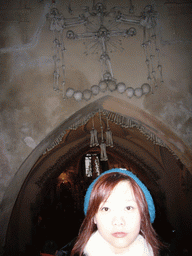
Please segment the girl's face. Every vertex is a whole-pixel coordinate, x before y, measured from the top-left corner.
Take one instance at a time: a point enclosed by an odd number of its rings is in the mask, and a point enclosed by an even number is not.
[[[141,219],[139,210],[133,191],[132,187],[129,181],[120,181],[115,187],[107,200],[101,203],[97,212],[94,218],[94,221],[97,226],[98,231],[103,238],[108,242],[112,249],[116,253],[122,253],[126,251],[132,243],[137,237],[140,231],[140,227]]]

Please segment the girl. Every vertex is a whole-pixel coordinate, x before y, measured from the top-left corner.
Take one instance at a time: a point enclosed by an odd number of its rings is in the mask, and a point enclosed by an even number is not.
[[[124,169],[115,168],[103,173],[92,182],[87,191],[85,197],[84,206],[85,218],[80,229],[79,235],[71,252],[70,256],[118,256],[158,256],[159,242],[156,234],[151,224],[154,222],[155,216],[155,207],[150,193],[144,184],[132,173]]]

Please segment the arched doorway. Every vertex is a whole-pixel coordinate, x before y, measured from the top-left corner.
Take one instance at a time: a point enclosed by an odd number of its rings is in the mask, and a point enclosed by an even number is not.
[[[190,203],[190,195],[185,192],[191,184],[189,180],[182,183],[183,173],[191,177],[189,172],[184,164],[173,154],[175,146],[166,141],[166,134],[167,130],[156,120],[151,120],[149,116],[139,110],[132,109],[128,103],[123,102],[119,102],[115,99],[108,97],[89,105],[89,108],[83,109],[68,120],[49,137],[49,141],[55,143],[45,143],[41,149],[38,159],[33,158],[33,164],[24,180],[12,212],[6,238],[6,245],[10,252],[21,252],[26,250],[26,246],[33,244],[35,235],[39,235],[42,230],[38,231],[38,223],[42,219],[48,219],[51,224],[45,227],[48,231],[46,234],[55,232],[55,227],[61,227],[64,233],[66,232],[62,222],[64,217],[67,223],[71,224],[67,216],[63,217],[66,210],[66,205],[72,208],[67,214],[73,212],[77,213],[78,217],[78,223],[68,238],[72,237],[76,234],[82,218],[82,209],[83,193],[92,178],[86,177],[85,158],[91,155],[93,165],[93,159],[100,154],[100,147],[90,147],[90,132],[93,126],[93,116],[94,118],[94,127],[97,131],[101,131],[101,126],[106,130],[108,122],[113,135],[113,147],[107,147],[108,161],[99,161],[100,165],[100,171],[113,167],[125,167],[136,173],[139,177],[149,188],[155,200],[157,209],[157,219],[155,224],[161,236],[166,236],[165,228],[170,229],[165,225],[164,230],[161,231],[159,223],[165,223],[179,230],[180,236],[190,229],[189,221],[191,208]],[[64,175],[65,184],[61,186],[62,175]],[[63,203],[65,199],[70,202],[73,201],[72,205]],[[189,158],[185,157],[183,161],[191,162]],[[57,211],[60,205],[61,212]],[[57,139],[62,133],[62,138]],[[53,223],[56,218],[58,223]],[[63,238],[63,243],[68,241]],[[116,112],[111,110],[111,108],[117,110]],[[98,139],[101,140],[101,132]],[[47,205],[51,207],[51,210],[47,208]],[[171,134],[172,138],[178,139]],[[48,215],[52,211],[52,216]],[[60,215],[60,219],[55,217]],[[160,130],[156,129],[159,125]],[[99,115],[102,111],[102,117]],[[52,144],[51,148],[48,144]],[[75,188],[74,184],[78,184]],[[61,202],[58,198],[62,198]],[[176,156],[179,150],[177,149]],[[163,135],[165,140],[162,139]]]

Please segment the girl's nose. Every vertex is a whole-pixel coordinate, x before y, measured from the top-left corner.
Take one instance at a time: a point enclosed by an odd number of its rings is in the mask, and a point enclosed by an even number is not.
[[[121,216],[114,216],[112,222],[112,224],[117,226],[121,226],[125,225],[125,221],[123,217],[124,216],[119,215]]]

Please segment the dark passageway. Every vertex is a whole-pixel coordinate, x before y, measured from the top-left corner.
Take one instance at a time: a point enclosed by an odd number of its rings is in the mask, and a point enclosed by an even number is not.
[[[187,199],[187,193],[189,193],[189,188],[186,179],[190,182],[191,176],[187,170],[183,165],[172,153],[168,148],[155,144],[135,127],[128,129],[108,120],[107,125],[106,121],[104,116],[101,123],[104,130],[109,126],[113,135],[113,146],[107,148],[107,160],[101,159],[100,148],[97,146],[90,147],[90,131],[92,128],[92,120],[74,130],[68,130],[63,138],[63,142],[51,150],[42,155],[32,168],[21,189],[13,210],[8,229],[6,243],[7,249],[10,255],[18,255],[18,253],[25,253],[30,248],[35,248],[39,252],[46,240],[54,240],[59,248],[72,240],[78,233],[79,228],[83,219],[83,200],[86,189],[93,179],[100,173],[108,169],[116,167],[126,168],[134,173],[148,186],[154,199],[156,207],[156,219],[154,226],[157,232],[165,242],[170,243],[175,240],[176,248],[173,249],[182,255],[182,251],[185,247],[189,247],[186,234],[191,232],[190,219],[187,211],[189,211]],[[101,126],[98,113],[94,118],[95,129],[99,130]],[[101,140],[101,134],[98,134],[98,140]]]

